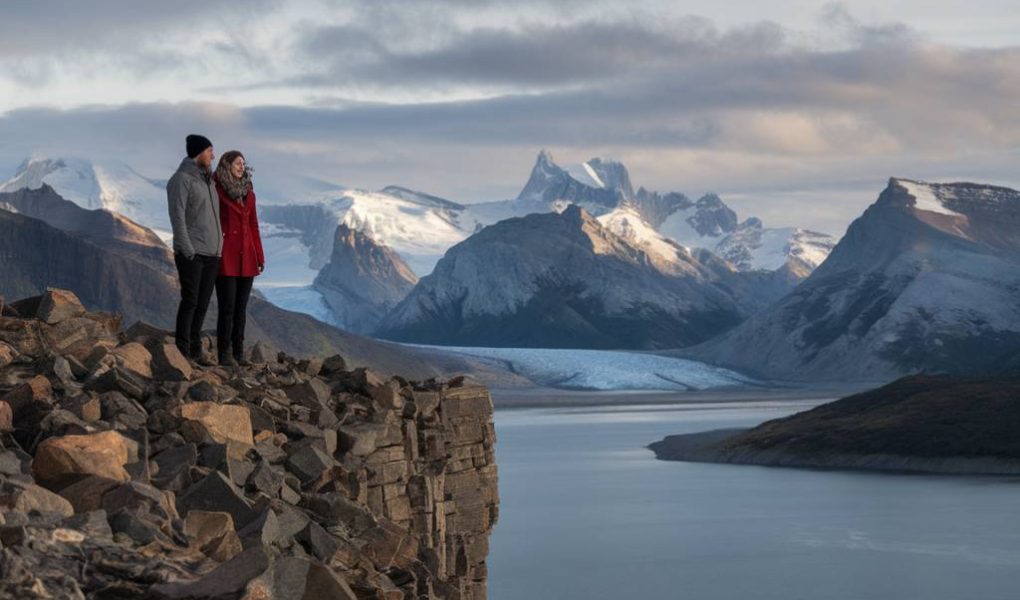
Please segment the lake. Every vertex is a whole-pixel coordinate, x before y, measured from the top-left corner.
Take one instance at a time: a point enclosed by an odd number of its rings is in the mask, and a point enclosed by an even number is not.
[[[680,598],[734,600],[1016,599],[1020,591],[1020,478],[882,474],[658,461],[644,446],[669,434],[753,425],[811,407],[818,401],[697,404],[693,405],[498,409],[495,416],[501,505],[489,556],[489,597],[494,600]]]

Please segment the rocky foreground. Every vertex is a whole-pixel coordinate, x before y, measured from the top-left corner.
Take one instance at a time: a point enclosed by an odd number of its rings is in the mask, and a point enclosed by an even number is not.
[[[831,468],[957,474],[1020,474],[1020,378],[966,379],[941,376],[912,376],[864,393],[857,394],[783,418],[771,420],[751,429],[735,429],[669,436],[648,446],[658,459],[816,468]]]
[[[385,380],[367,369],[348,370],[342,357],[298,360],[283,354],[271,356],[258,344],[247,351],[253,366],[235,369],[194,367],[178,352],[167,333],[139,323],[122,332],[118,315],[90,312],[69,291],[51,290],[0,310],[0,598],[323,599],[484,599],[488,537],[498,513],[492,405],[487,389],[456,380],[409,382],[397,377]]]

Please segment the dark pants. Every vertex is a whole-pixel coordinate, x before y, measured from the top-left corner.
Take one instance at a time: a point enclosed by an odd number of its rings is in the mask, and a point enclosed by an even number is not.
[[[217,335],[217,349],[220,356],[226,355],[232,349],[234,357],[240,357],[243,353],[244,332],[246,321],[246,309],[253,283],[254,277],[243,277],[219,276],[215,283],[218,306]]]
[[[190,260],[175,251],[174,258],[178,273],[181,291],[181,299],[176,318],[175,342],[182,353],[197,359],[201,349],[201,331],[212,295],[219,266],[219,257],[215,256],[196,255]]]

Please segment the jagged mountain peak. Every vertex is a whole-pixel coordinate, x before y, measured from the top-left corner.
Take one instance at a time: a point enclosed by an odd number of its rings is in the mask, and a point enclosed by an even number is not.
[[[334,316],[337,324],[348,330],[361,333],[371,330],[382,316],[402,300],[418,281],[410,267],[390,248],[377,242],[364,232],[342,223],[336,227],[332,252],[329,262],[321,269],[312,286],[320,293]]]
[[[689,270],[663,271],[648,252],[613,232],[584,207],[572,203],[559,212],[538,212],[502,220],[485,228],[449,250],[437,265],[383,321],[375,334],[388,339],[421,343],[498,346],[635,348],[682,344],[704,339],[743,318],[728,286],[715,284],[715,274],[686,254]],[[641,228],[640,218],[631,223]]]
[[[916,210],[956,217],[972,216],[976,212],[986,212],[990,210],[1004,211],[1014,213],[1020,210],[1020,191],[1000,186],[967,182],[936,183],[898,177],[891,177],[886,188],[880,198],[880,202],[910,206]]]

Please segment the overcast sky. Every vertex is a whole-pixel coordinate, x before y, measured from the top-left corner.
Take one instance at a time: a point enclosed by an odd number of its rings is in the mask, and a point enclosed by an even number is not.
[[[265,178],[286,171],[370,189],[398,183],[465,203],[516,196],[539,150],[547,147],[562,164],[599,156],[623,160],[637,185],[694,196],[716,191],[744,216],[758,215],[769,225],[799,225],[839,234],[876,197],[890,175],[937,180],[975,180],[1019,187],[1020,101],[1020,11],[1004,0],[857,0],[833,3],[792,0],[656,0],[604,2],[597,0],[419,0],[193,1],[153,4],[128,0],[11,1],[0,7],[0,180],[28,153],[122,158],[150,176],[167,177],[181,157],[186,132],[209,134],[218,151],[239,147]]]

